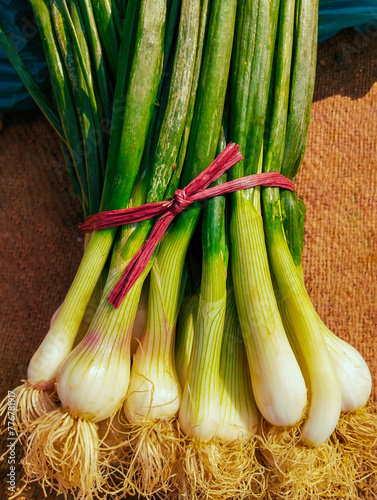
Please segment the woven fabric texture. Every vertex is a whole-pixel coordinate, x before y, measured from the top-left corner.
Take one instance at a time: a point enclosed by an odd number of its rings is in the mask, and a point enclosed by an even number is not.
[[[375,332],[377,319],[377,32],[361,34],[349,29],[319,46],[317,79],[307,153],[296,183],[298,194],[303,195],[307,210],[304,254],[303,259],[306,282],[312,300],[319,314],[332,330],[359,350],[369,364],[374,379],[373,400],[377,403],[377,339]],[[81,211],[66,176],[58,138],[38,112],[7,115],[4,131],[0,134],[0,248],[1,255],[0,278],[0,397],[25,378],[28,361],[46,334],[51,316],[63,300],[82,256],[83,238],[76,226],[82,221]],[[37,485],[25,490],[20,499],[35,500],[43,499],[43,492]],[[0,498],[7,498],[6,483],[7,465],[1,462]]]

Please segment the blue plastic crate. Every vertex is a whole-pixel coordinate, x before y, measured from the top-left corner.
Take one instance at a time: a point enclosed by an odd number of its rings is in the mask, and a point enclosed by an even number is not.
[[[373,30],[377,30],[377,0],[320,0],[319,5],[319,32],[318,30],[319,43],[332,37],[344,28],[357,27],[361,29]]]
[[[0,0],[0,18],[5,30],[7,31],[23,60],[34,77],[43,87],[48,88],[48,72],[41,42],[34,18],[30,3],[26,0]],[[35,103],[23,85],[16,72],[9,62],[0,44],[0,111],[4,111],[20,109],[29,109],[35,107]]]

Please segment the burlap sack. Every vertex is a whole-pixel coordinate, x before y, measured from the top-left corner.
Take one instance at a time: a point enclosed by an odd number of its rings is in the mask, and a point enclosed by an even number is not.
[[[377,319],[377,32],[362,35],[350,30],[319,46],[317,79],[308,149],[302,169],[297,180],[297,192],[304,196],[307,209],[304,268],[309,293],[320,315],[331,329],[358,349],[368,362],[374,378],[373,399],[377,402],[377,343],[375,333]],[[8,116],[5,129],[0,136],[0,162],[1,174],[0,221],[1,254],[0,277],[0,335],[0,377],[1,397],[25,378],[28,361],[48,330],[50,318],[65,296],[82,254],[83,240],[76,226],[82,217],[65,172],[58,139],[38,112]],[[20,498],[36,500],[43,498],[43,492],[38,486],[28,487]],[[6,476],[9,467],[3,461],[1,468],[0,496],[7,499]],[[20,465],[16,476],[21,477]]]

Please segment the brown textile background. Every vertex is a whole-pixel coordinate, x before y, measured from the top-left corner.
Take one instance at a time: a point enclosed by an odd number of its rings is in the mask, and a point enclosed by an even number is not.
[[[317,80],[308,149],[302,169],[297,180],[297,192],[304,196],[307,209],[304,269],[309,293],[320,315],[331,329],[358,349],[368,362],[374,377],[373,400],[377,403],[377,342],[375,332],[377,319],[377,32],[362,35],[349,29],[319,47]],[[0,250],[1,254],[0,277],[0,397],[26,376],[27,363],[47,332],[50,318],[63,299],[80,260],[84,243],[76,225],[81,219],[80,206],[75,199],[65,172],[58,139],[38,112],[7,116],[4,130],[0,135]],[[43,499],[43,491],[33,486],[22,498],[36,500]],[[7,466],[3,463],[1,467],[0,497],[5,499]]]

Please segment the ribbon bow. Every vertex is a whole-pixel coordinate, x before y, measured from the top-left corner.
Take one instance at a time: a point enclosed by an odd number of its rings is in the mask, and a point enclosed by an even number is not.
[[[281,187],[293,191],[294,189],[292,181],[281,174],[276,172],[256,174],[240,178],[209,188],[208,186],[219,178],[230,168],[243,159],[238,144],[232,143],[226,147],[214,161],[182,190],[178,189],[171,200],[145,204],[137,207],[102,212],[89,216],[84,223],[79,226],[82,231],[89,232],[142,221],[153,217],[160,216],[153,228],[149,237],[131,260],[120,279],[108,297],[109,302],[117,309],[120,305],[124,298],[142,273],[153,254],[159,242],[176,215],[180,213],[193,203],[197,201],[236,191],[259,186]]]

